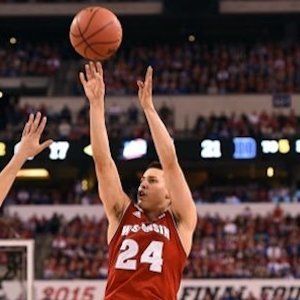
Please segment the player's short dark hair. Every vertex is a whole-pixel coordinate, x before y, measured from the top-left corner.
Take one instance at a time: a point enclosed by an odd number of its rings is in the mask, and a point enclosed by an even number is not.
[[[151,168],[160,169],[158,170],[163,170],[161,163],[158,161],[153,161],[146,167],[146,171],[147,170]]]

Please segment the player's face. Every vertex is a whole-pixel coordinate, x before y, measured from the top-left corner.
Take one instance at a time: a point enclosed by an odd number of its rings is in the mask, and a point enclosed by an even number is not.
[[[138,203],[141,208],[146,211],[149,211],[167,208],[170,203],[168,192],[165,185],[165,182],[162,170],[154,168],[150,168],[144,173],[141,179],[140,184],[138,191]]]

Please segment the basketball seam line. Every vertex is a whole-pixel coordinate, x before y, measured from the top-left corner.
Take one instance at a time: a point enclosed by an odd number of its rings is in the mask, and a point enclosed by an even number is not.
[[[107,57],[105,56],[104,56],[99,53],[92,48],[86,40],[84,36],[82,34],[81,29],[78,22],[78,19],[76,19],[76,23],[80,33],[81,37],[83,41],[81,42],[85,42],[86,46],[87,45],[84,51],[84,56],[86,56],[86,52],[87,48],[90,48],[90,50],[99,56],[101,56],[103,58]]]
[[[83,35],[88,29],[88,28],[90,25],[94,17],[98,11],[100,9],[96,9],[98,10],[95,10],[90,18],[89,22],[88,23],[82,33]],[[75,34],[71,32],[71,33],[73,36],[78,38],[79,36],[80,38],[80,33],[79,35],[75,35]],[[76,20],[78,23],[78,19],[76,16]]]
[[[93,33],[89,36],[85,38],[84,37],[84,41],[82,41],[75,45],[74,47],[78,47],[79,46],[85,41],[85,42],[90,39],[90,38],[94,36],[105,29],[114,22],[112,21],[109,22],[105,25],[103,26],[95,32]],[[82,34],[80,29],[81,36],[83,39],[83,32]],[[79,26],[78,19],[77,22],[78,28],[80,28]]]

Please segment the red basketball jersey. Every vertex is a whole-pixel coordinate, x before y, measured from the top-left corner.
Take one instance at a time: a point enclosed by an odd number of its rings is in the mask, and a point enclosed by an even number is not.
[[[150,222],[139,207],[131,203],[126,210],[124,214],[117,230],[109,245],[109,266],[108,277],[105,295],[105,300],[176,300],[177,294],[186,260],[186,254],[180,240],[173,217],[169,211],[165,212],[154,221]]]

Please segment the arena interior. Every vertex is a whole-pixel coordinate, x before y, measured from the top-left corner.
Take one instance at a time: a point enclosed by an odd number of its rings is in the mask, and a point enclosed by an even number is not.
[[[109,8],[118,16],[123,27],[123,42],[115,55],[103,63],[106,92],[106,121],[112,154],[120,174],[124,190],[135,200],[140,178],[145,167],[157,157],[144,115],[138,104],[136,79],[143,78],[147,66],[151,65],[154,71],[153,88],[155,105],[174,140],[179,160],[188,181],[198,211],[198,220],[191,251],[178,295],[179,300],[300,300],[300,169],[298,165],[300,154],[300,0],[294,0],[128,0],[89,1],[71,0],[0,0],[0,170],[4,167],[13,155],[29,113],[40,111],[49,119],[42,139],[51,138],[55,141],[50,148],[26,163],[13,186],[1,208],[0,253],[0,300],[99,300],[103,298],[107,274],[107,223],[98,193],[93,160],[91,156],[89,124],[89,106],[78,77],[86,61],[75,52],[69,41],[69,28],[75,13],[85,6],[101,6]],[[16,241],[33,241],[34,249],[33,261],[27,251],[14,257],[13,246]],[[26,291],[28,273],[34,277],[32,299],[28,298]],[[13,281],[19,281],[19,288],[13,288]]]

